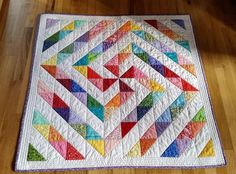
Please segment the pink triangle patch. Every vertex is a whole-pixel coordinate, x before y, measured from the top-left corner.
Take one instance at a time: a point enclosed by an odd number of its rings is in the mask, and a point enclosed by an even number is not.
[[[60,141],[58,142],[50,142],[51,145],[59,152],[62,157],[66,159],[67,147],[67,142],[65,141]]]
[[[112,151],[112,148],[113,150],[115,146],[119,144],[118,143],[121,141],[117,139],[105,139],[105,153],[107,154]]]
[[[69,78],[63,71],[58,68],[56,70],[55,78],[58,79],[69,79]]]
[[[118,55],[115,56],[106,63],[105,66],[108,66],[111,65],[109,66],[113,65],[118,66],[119,64],[118,59]]]
[[[134,92],[120,92],[120,104],[121,104],[125,103]]]
[[[121,135],[121,128],[122,127],[118,126],[105,138],[108,139],[121,139],[122,138]]]
[[[102,91],[103,91],[103,79],[87,79],[92,83],[96,86],[96,87]]]
[[[137,78],[147,78],[147,77],[142,71],[135,67],[134,68],[134,77]]]
[[[141,138],[142,139],[157,139],[157,134],[155,126],[155,124],[153,124],[144,134]]]

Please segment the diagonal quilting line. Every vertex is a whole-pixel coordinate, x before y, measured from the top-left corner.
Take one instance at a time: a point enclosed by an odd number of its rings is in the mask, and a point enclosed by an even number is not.
[[[80,106],[84,106],[83,105],[89,110],[91,114],[89,115],[97,116],[93,118],[96,118],[99,122],[103,122],[103,116],[102,118],[100,112],[98,112],[98,113],[93,110],[92,111],[93,107],[91,104],[96,105],[96,108],[101,108],[102,105],[94,98],[90,95],[79,85],[66,74],[58,68],[54,69],[50,70],[50,69],[48,70],[49,74],[54,78],[51,78],[51,80],[55,80],[59,82],[65,89],[65,91],[67,90],[77,99],[75,100],[79,100],[82,105]],[[45,71],[41,72],[44,73],[44,72]],[[50,84],[50,82],[47,83]],[[56,72],[55,74],[53,73]],[[64,90],[63,87],[62,89]],[[76,102],[78,101],[73,101]],[[46,74],[46,71],[45,72]]]
[[[134,129],[139,121],[145,116],[160,99],[163,95],[165,90],[161,85],[155,82],[155,86],[153,86],[154,81],[152,81],[148,78],[145,78],[147,77],[143,75],[142,74],[141,79],[145,79],[145,83],[142,84],[151,90],[150,91],[146,97],[139,103],[137,107],[128,114],[125,118],[121,120],[119,124],[109,135],[105,135],[106,139],[106,145],[107,143],[106,149],[106,153],[108,153],[114,149],[130,131]]]
[[[138,143],[140,143],[140,144],[139,153],[137,153],[137,156],[142,155],[144,154],[143,150],[141,152],[141,149],[143,149],[143,145],[140,142],[140,138],[147,140],[145,139],[149,139],[152,140],[152,143],[156,140],[157,136],[157,134],[155,130],[155,126],[154,124],[157,116],[161,115],[169,106],[169,103],[171,103],[175,101],[179,96],[181,94],[181,90],[180,90],[177,88],[171,88],[167,90],[163,97],[163,98],[153,105],[152,110],[151,110],[139,121],[137,125],[139,137],[134,138],[132,139],[132,143],[130,143],[129,147],[128,145],[124,151],[124,155],[126,155],[132,152],[133,147],[137,146]],[[130,131],[130,135],[129,133],[127,138],[126,136],[125,142],[128,142],[130,138],[128,137],[133,137],[135,132]],[[152,146],[148,146],[146,150]],[[152,130],[153,128],[153,131],[149,131]],[[153,144],[148,144],[151,145]]]
[[[88,53],[76,62],[73,66],[75,69],[79,66],[87,66],[92,62],[98,58],[101,54],[105,52],[111,47],[120,39],[126,35],[131,29],[131,22],[129,21],[123,25],[114,33],[107,38],[102,42],[96,46],[96,47],[89,51],[89,53]]]
[[[136,49],[135,53],[137,54],[133,53],[145,62],[149,63],[153,61],[149,61],[150,58],[147,53],[142,50],[141,50],[137,47],[133,47],[134,51]],[[160,67],[156,68],[158,67],[154,67],[154,69],[158,71],[160,73],[165,77],[165,73],[162,73],[164,72],[160,70]],[[185,90],[190,90],[190,91],[193,89],[186,88],[179,88],[182,90],[187,91]],[[160,63],[159,63],[155,65],[160,65]],[[153,144],[155,141],[152,141]],[[196,91],[195,90],[195,89],[192,90]]]
[[[46,51],[48,49],[59,41],[65,38],[71,33],[75,30],[76,30],[82,26],[84,25],[85,21],[83,20],[74,20],[67,25],[61,29],[57,32],[52,35],[46,39],[45,39],[43,43],[43,47],[42,52]]]
[[[94,26],[92,27],[87,31],[81,35],[80,35],[77,37],[72,37],[73,36],[74,36],[76,32],[75,31],[68,35],[68,37],[70,36],[73,38],[69,44],[66,42],[62,44],[63,46],[59,51],[58,53],[52,56],[43,63],[44,64],[52,65],[56,65],[60,64],[71,56],[75,53],[82,49],[86,44],[86,43],[90,42],[95,39],[98,35],[105,31],[112,23],[111,21],[103,20],[99,22]],[[44,54],[47,52],[43,53]],[[46,55],[48,55],[47,53]]]
[[[58,22],[54,25],[48,28],[47,27],[47,23],[46,21],[46,26],[45,39],[46,39],[51,36],[57,32],[61,30],[61,28],[63,28],[73,21],[72,19],[70,20],[62,20],[58,19]]]
[[[169,150],[168,149],[168,148],[180,134],[185,127],[193,118],[198,112],[201,108],[203,103],[199,102],[200,98],[200,97],[199,93],[192,97],[192,99],[191,98],[185,107],[182,110],[175,118],[171,123],[159,137],[156,142],[156,144],[158,144],[160,155],[161,156],[162,154],[164,158],[164,152]],[[189,113],[189,112],[193,113],[193,116],[190,114]],[[160,145],[161,143],[161,147]]]
[[[63,118],[58,116],[58,115],[53,109],[42,97],[38,97],[37,100],[41,103],[43,104],[43,108],[42,105],[38,105],[37,104],[36,109],[41,111],[44,115],[52,124],[57,130],[59,132],[65,137],[66,137],[68,141],[72,144],[84,155],[88,155],[87,151],[88,152],[93,152],[95,156],[97,156],[101,157],[101,153],[98,151],[96,149],[92,144],[91,141],[95,141],[93,140],[86,140],[82,135],[85,133],[78,133],[77,129],[82,130],[84,129],[79,129],[81,126],[74,126],[74,129],[73,127],[68,125]],[[71,97],[72,104],[70,108],[78,115],[81,116],[81,120],[85,120],[87,124],[89,124],[96,132],[103,133],[98,130],[98,128],[100,128],[99,124],[94,120],[95,116],[89,116],[92,114],[88,114],[87,113],[86,118],[82,117],[86,112],[86,110],[82,110],[81,105],[74,101],[73,96],[71,96],[72,98]],[[65,92],[60,90],[56,91],[59,96],[64,99],[62,96]],[[48,114],[44,112],[45,110],[49,111],[49,114]],[[48,87],[52,88],[52,84]],[[54,87],[56,88],[59,86],[57,85]],[[45,81],[46,84],[49,81]],[[103,141],[101,140],[96,140],[99,141]],[[85,147],[87,148],[85,150],[84,146]],[[89,128],[89,132],[91,132],[90,130]],[[44,110],[41,109],[44,108]],[[90,141],[90,143],[87,142]]]
[[[76,92],[78,88],[74,85],[76,88],[73,87],[73,93],[72,91],[71,93],[72,89],[67,86],[64,87],[63,85],[54,78],[51,76],[49,76],[47,72],[42,69],[41,71],[40,80],[44,82],[50,89],[54,89],[55,92],[65,103],[70,104],[70,108],[78,115],[88,124],[96,131],[99,132],[102,137],[103,137],[103,132],[99,130],[102,128],[103,131],[103,122],[90,111],[85,104],[87,103],[87,93],[85,92]],[[48,78],[43,78],[46,77]],[[65,97],[68,96],[70,97]]]
[[[120,75],[121,77],[120,78],[125,80],[126,79],[136,79],[135,81],[139,82],[139,84],[145,88],[136,89],[135,91],[141,91],[144,92],[146,88],[147,89],[148,89],[150,94],[151,89],[152,91],[151,84],[153,88],[157,88],[158,87],[157,83],[153,80],[151,80],[139,69],[143,69],[144,70],[148,68],[145,62],[141,61],[134,61],[137,60],[141,60],[138,58],[133,57],[136,59],[132,60],[135,62],[130,63],[130,58],[126,60],[127,59],[119,65],[124,65],[125,67],[129,67],[129,69],[125,69]],[[122,114],[120,119],[118,118],[117,117],[117,111],[119,110],[113,110],[108,114],[112,114],[111,115],[109,120],[107,120],[106,125],[108,125],[109,126],[107,132],[105,136],[111,132],[119,123],[126,115],[125,113],[121,112]],[[126,54],[132,55],[132,49],[131,44],[128,44],[126,47],[121,49],[126,51],[121,51]],[[137,95],[138,95],[137,99],[139,99],[138,102],[144,99],[145,97],[145,95],[142,96],[141,93],[138,92]],[[162,78],[162,81],[166,81],[166,79],[162,77],[159,73],[154,74],[158,77]],[[116,56],[108,61],[108,65],[111,65],[110,61],[114,62],[113,58],[118,58]],[[129,86],[134,89],[133,84],[128,81]],[[133,97],[131,97],[131,98],[127,100],[133,100]],[[122,110],[123,107],[122,106],[118,107]],[[141,66],[137,67],[133,65],[139,65]],[[164,89],[167,86],[163,84],[162,86],[164,85]],[[130,105],[132,106],[135,104],[133,103]],[[129,110],[130,110],[130,106],[129,108],[125,108]],[[156,97],[158,96],[156,93]],[[135,86],[138,84],[136,83],[135,82],[136,85]],[[150,73],[148,72],[147,72],[148,74]],[[119,60],[115,61],[116,62]],[[141,95],[142,97],[140,98]]]
[[[97,150],[96,144],[93,143],[95,142],[103,142],[103,140],[99,133],[97,132],[71,109],[59,96],[49,89],[48,88],[42,81],[39,81],[38,84],[38,88],[37,92],[53,109],[55,111],[76,131],[93,147]],[[97,151],[102,155],[104,155],[104,152],[102,151]]]
[[[193,138],[193,142],[192,140],[186,149],[182,154],[181,156],[193,156],[193,153],[195,157],[199,157],[200,154],[206,145],[211,139],[210,135],[209,135],[207,126],[204,126],[196,136],[196,137]],[[196,144],[198,144],[197,148],[195,148],[196,146]]]
[[[89,74],[88,72],[95,74],[95,70],[94,72],[89,66],[88,68],[88,64],[92,62],[100,55],[107,50],[112,46],[125,35],[127,34],[131,27],[131,25],[130,20],[123,25],[114,33],[110,36],[104,41],[93,49],[87,54],[80,59],[80,60],[75,63],[73,67],[87,78],[87,74]],[[109,80],[109,81],[113,80],[114,83],[115,79],[105,79],[106,81]],[[100,78],[101,80],[99,81],[104,81]],[[98,76],[98,75],[99,74],[95,75]]]
[[[133,44],[132,45],[132,52],[138,57],[146,63],[148,63],[150,65],[150,63],[154,62],[152,61],[154,60],[148,61],[150,60],[150,56],[145,52],[137,47]],[[153,68],[163,76],[166,77],[165,72],[164,74],[162,70],[161,72],[159,68],[160,67],[156,68],[157,67]],[[182,90],[187,91],[191,90],[189,91],[194,90],[195,92],[195,88],[191,89],[193,88],[179,88]],[[134,126],[136,124],[134,121],[132,126]],[[151,108],[150,106],[149,111]],[[160,65],[160,63],[157,64]],[[161,66],[163,66],[162,63]],[[129,128],[132,129],[132,128],[133,127]],[[146,114],[145,112],[144,115]],[[157,65],[156,63],[155,65]],[[150,67],[154,67],[152,66]],[[175,83],[174,85],[176,85]],[[179,87],[178,85],[177,87]],[[148,110],[147,111],[148,113]],[[151,66],[152,64],[153,65],[152,63]]]
[[[180,158],[183,154],[184,156],[185,151],[188,151],[188,148],[192,146],[190,145],[195,142],[199,134],[200,137],[203,130],[208,138],[209,137],[207,129],[203,129],[205,128],[206,121],[201,121],[203,122],[197,121],[190,121],[186,126],[184,129],[172,143],[172,145],[175,141],[178,146],[179,150],[179,156]],[[202,144],[206,143],[203,140]],[[200,150],[201,148],[203,146],[200,146]],[[168,150],[167,148],[166,152]],[[209,139],[208,140],[209,142]]]
[[[135,56],[131,56],[133,57],[133,63],[129,63],[132,64],[136,65],[134,66],[132,66],[128,69],[126,69],[121,77],[121,79],[123,75],[126,78],[123,78],[129,80],[127,79],[134,77],[140,86],[145,87],[134,90],[137,91],[142,91],[142,93],[138,92],[137,93],[137,99],[140,99],[136,102],[141,102],[145,97],[147,93],[145,89],[147,89],[149,94],[151,90],[152,90],[150,85],[151,83],[154,88],[156,83],[154,79],[153,78],[151,82],[150,79],[144,74],[148,73],[148,74],[152,72],[141,71],[140,69],[145,70],[146,70],[150,67],[147,64]],[[124,118],[128,115],[122,111],[123,107],[121,105],[120,109],[122,114],[121,115],[121,119],[116,118],[118,113],[115,111],[113,111],[113,112],[110,119],[108,121],[109,128],[105,136],[107,136],[107,133],[110,133],[117,125],[118,127],[119,122],[122,121],[122,118]],[[159,78],[161,83],[164,88],[168,88],[172,87],[169,85],[173,85],[174,88],[176,86],[169,82],[157,72],[155,70],[149,69],[153,71],[151,75]],[[131,106],[132,107],[126,108],[124,109],[129,111],[127,112],[131,112],[130,108],[131,110],[131,108],[135,109],[132,106],[134,106],[134,103],[129,103]],[[128,82],[127,84],[132,87],[132,83]],[[131,49],[131,45],[130,43],[127,47],[127,48],[130,47]],[[122,63],[126,65],[123,66],[128,66],[126,62]],[[134,100],[132,96],[130,99],[130,100]],[[166,81],[168,84],[167,86],[165,83]],[[143,92],[145,95],[141,95]],[[136,74],[137,74],[137,76],[133,75]],[[141,78],[137,78],[137,77],[141,77]],[[139,97],[142,96],[141,98]]]
[[[91,90],[86,92],[88,93],[95,98],[101,103],[103,104],[107,102],[107,101],[102,102],[103,98],[100,96],[103,96],[104,93],[92,83],[88,80],[87,79],[83,74],[83,72],[78,73],[78,71],[73,68],[68,69],[65,67],[69,65],[67,64],[65,64],[63,69],[64,69],[65,72],[69,74],[70,72],[71,74],[77,83],[81,85],[84,89],[88,89]],[[106,69],[106,73],[108,73],[111,75],[111,72],[107,72],[110,71],[105,68],[104,69],[102,64],[98,64],[100,63],[97,59],[90,64],[92,68],[95,67],[93,64],[97,66],[100,65],[99,67],[102,67],[105,71]],[[113,47],[106,51],[106,54],[110,55],[110,53],[113,53],[111,57],[115,56],[116,52],[115,52]],[[127,37],[123,38],[118,42],[119,45],[121,41],[121,45],[125,41]],[[112,79],[117,78],[116,76],[107,76],[106,75],[107,79],[112,78]],[[126,55],[128,53],[122,53],[122,55]],[[93,91],[92,93],[89,91]],[[104,92],[107,93],[108,91]],[[122,51],[123,50],[119,51],[122,52]],[[83,71],[83,69],[80,70]],[[86,82],[86,83],[83,82],[87,81]],[[122,56],[125,57],[127,56]],[[124,59],[123,57],[122,60]],[[108,90],[110,89],[109,87]],[[102,69],[101,71],[103,71]],[[105,57],[105,54],[104,55]],[[97,72],[97,69],[96,70]],[[100,72],[100,69],[99,70]]]
[[[187,71],[193,75],[196,76],[196,74],[195,70],[194,65],[192,62],[192,60],[186,58],[186,56],[183,56],[176,52],[164,43],[160,41],[160,40],[156,38],[152,35],[144,30],[138,30],[136,31],[132,31],[133,33],[141,38],[146,41],[146,42],[154,47],[163,54],[165,55],[175,63],[179,65]]]
[[[32,144],[34,148],[38,150],[38,151],[44,158],[48,160],[50,156],[51,157],[56,157],[53,159],[57,158],[62,160],[63,159],[64,159],[53,146],[52,147],[48,140],[44,138],[40,132],[34,128],[32,128],[30,134],[31,134],[30,139],[30,144]]]
[[[132,43],[132,45],[134,52],[135,55],[148,64],[154,69],[159,72],[162,76],[166,78],[172,83],[178,87],[183,90],[193,90],[197,91],[198,89],[194,86],[188,82],[189,81],[194,83],[194,85],[196,85],[195,79],[197,78],[191,79],[187,76],[187,74],[183,77],[179,75],[181,70],[180,67],[178,70],[176,67],[175,72],[170,69],[167,65],[162,63],[163,61],[160,59],[157,60],[155,57],[151,56],[145,51],[143,47],[141,49],[141,44],[138,42],[134,42],[136,43]],[[180,71],[178,73],[178,75],[176,71]],[[187,82],[186,77],[188,80]],[[154,49],[153,51],[155,51]]]
[[[173,91],[175,92],[174,95],[175,94],[179,95],[180,91],[178,88],[172,88],[168,90],[167,90],[165,94],[162,96],[162,100],[157,100],[159,101],[154,102],[152,108],[149,109],[145,114],[131,129],[123,138],[122,141],[122,143],[120,143],[121,141],[115,144],[118,147],[113,147],[112,151],[117,150],[115,149],[120,149],[120,146],[123,146],[124,154],[124,155],[128,153],[128,152],[132,146],[134,144],[139,140],[139,136],[133,136],[137,134],[139,135],[140,133],[139,127],[142,127],[144,130],[152,125],[154,121],[154,113],[153,108],[157,108],[158,107],[155,114],[158,115],[158,113],[163,111],[165,107],[168,107],[168,103],[166,103],[167,99],[171,100],[174,100],[176,96],[171,95],[173,96],[172,97],[171,99],[169,98],[169,94],[173,94],[173,93]],[[128,116],[129,119],[126,118],[122,121],[127,120],[131,120],[130,116]],[[133,113],[132,111],[130,115],[134,114]],[[125,144],[125,146],[121,145],[124,144]]]
[[[152,148],[156,142],[162,136],[163,132],[167,131],[168,129],[170,130],[168,131],[173,130],[169,128],[175,126],[174,125],[175,120],[178,120],[182,115],[186,115],[186,110],[189,106],[187,105],[191,104],[192,100],[195,100],[196,95],[194,93],[192,96],[188,96],[189,94],[185,92],[182,92],[166,110],[162,113],[159,117],[155,116],[154,123],[150,126],[146,128],[148,128],[146,132],[143,132],[142,137],[141,135],[139,141],[137,141],[135,145],[139,144],[141,152],[141,156],[145,155],[149,150],[150,149],[156,149],[155,152],[159,146],[158,141],[156,147]],[[180,132],[181,136],[177,136],[176,140],[178,145],[179,145],[181,150],[178,155],[179,155],[184,151],[186,147],[181,146],[181,143],[187,143],[185,138],[183,136],[187,135],[187,131],[183,132]],[[194,122],[187,123],[186,129],[192,126],[197,129],[198,128],[195,133],[197,133],[203,124],[196,122],[193,118]],[[180,121],[181,123],[177,123],[175,127],[179,128],[183,121]],[[195,134],[193,134],[188,136],[189,141],[191,140],[190,136],[195,136]],[[166,135],[163,139],[163,142],[165,145],[166,141],[165,142]],[[147,148],[145,144],[146,143],[147,143],[150,142],[149,146]],[[167,132],[163,134],[167,135]],[[168,149],[167,152],[165,153],[168,153]],[[176,143],[175,141],[174,144]]]
[[[108,47],[109,49],[110,46],[109,45],[107,46],[107,44],[108,43],[104,42],[105,43],[105,47],[106,45],[107,47],[106,46],[105,49]],[[101,45],[103,46],[103,44]],[[103,47],[101,48],[103,49]],[[95,57],[96,57],[96,56],[95,55]],[[83,59],[83,58],[82,57],[82,59]],[[80,58],[80,60],[81,60],[81,59]]]
[[[52,126],[49,122],[38,110],[34,110],[32,125],[50,144],[65,160],[83,160],[84,158],[84,156],[78,151]],[[70,154],[73,153],[73,155]]]
[[[156,29],[164,35],[166,36],[177,43],[178,44],[190,52],[190,48],[188,40],[184,39],[183,36],[180,35],[176,33],[171,29],[160,22],[161,21],[155,20],[143,20],[147,23]]]
[[[133,111],[136,107],[136,103],[140,103],[149,93],[150,95],[150,90],[148,89],[144,86],[140,84],[138,80],[132,79],[128,79],[128,78],[123,81],[128,82],[127,84],[134,89],[135,89],[135,93],[128,98],[125,103],[125,106],[124,104],[119,107],[120,108],[115,108],[109,112],[109,107],[106,108],[107,111],[109,116],[105,121],[104,123],[105,131],[105,137],[109,135],[117,127],[119,127],[121,121],[126,118],[127,114],[128,114]],[[141,91],[142,91],[142,93],[138,92]]]
[[[150,26],[149,24],[136,22],[137,27],[139,27],[139,30],[136,31],[145,31],[143,32],[144,36],[145,36],[144,32],[149,34],[150,35],[154,36],[149,38],[145,38],[151,42],[153,41],[150,39],[155,38],[157,40],[162,42],[163,45],[171,49],[175,51],[175,52],[191,62],[193,62],[192,57],[192,56],[191,52],[190,52],[166,36],[156,29]]]

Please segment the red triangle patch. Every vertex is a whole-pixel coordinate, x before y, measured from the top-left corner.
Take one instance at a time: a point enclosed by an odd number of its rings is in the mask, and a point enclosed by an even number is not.
[[[186,81],[182,79],[181,78],[182,86],[184,91],[198,91],[198,90]]]
[[[121,122],[121,130],[122,138],[134,127],[137,122]]]
[[[92,69],[89,67],[87,67],[87,77],[88,79],[99,78],[101,79],[102,77],[98,74]]]
[[[132,89],[122,81],[120,79],[119,82],[120,92],[134,92],[134,90]]]
[[[164,77],[171,78],[178,78],[179,76],[168,68],[164,66],[163,65],[164,69]]]
[[[113,84],[118,80],[116,79],[103,79],[103,91],[105,91]]]
[[[111,72],[116,76],[118,77],[119,75],[119,66],[117,65],[105,65],[106,69],[107,69]]]
[[[69,108],[67,104],[54,93],[53,100],[53,106],[51,107],[56,108]]]
[[[57,67],[52,65],[41,65],[48,73],[54,77],[55,77],[57,69]]]
[[[72,80],[70,79],[57,79],[64,87],[70,91],[71,91],[72,84]]]
[[[145,22],[146,22],[155,28],[159,28],[157,26],[157,21],[155,20],[145,20]]]
[[[133,66],[125,72],[121,77],[122,78],[134,78],[134,67]]]
[[[67,143],[67,149],[66,160],[81,160],[85,158],[81,155],[83,154],[81,154],[69,143]]]

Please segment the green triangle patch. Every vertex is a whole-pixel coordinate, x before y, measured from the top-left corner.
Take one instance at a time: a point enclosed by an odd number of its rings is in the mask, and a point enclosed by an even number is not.
[[[74,23],[75,28],[77,28],[84,24],[86,22],[83,20],[75,20]]]
[[[59,52],[59,53],[63,53],[72,54],[74,51],[74,44],[73,43],[69,45]]]
[[[71,125],[74,130],[76,130],[84,139],[86,136],[86,124],[74,124],[72,125]]]
[[[204,108],[203,106],[194,117],[192,120],[194,122],[205,122],[206,120]]]
[[[142,101],[139,105],[140,106],[144,107],[148,107],[153,106],[153,99],[152,92],[148,94]]]
[[[192,51],[190,49],[189,42],[186,40],[179,40],[181,41],[176,41],[176,43],[177,43],[189,51]]]
[[[43,157],[44,156],[40,154],[33,146],[34,145],[29,144],[28,152],[27,157],[27,161],[44,161],[47,160]]]

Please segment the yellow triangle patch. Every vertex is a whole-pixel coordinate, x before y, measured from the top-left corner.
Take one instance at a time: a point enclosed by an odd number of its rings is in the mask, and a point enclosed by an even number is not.
[[[131,53],[132,51],[132,47],[130,43],[129,45],[119,52],[122,53]]]
[[[132,157],[140,157],[141,155],[141,148],[139,140],[131,149],[128,153],[127,156]]]
[[[184,94],[186,101],[189,101],[195,96],[196,92],[194,91],[185,91]]]
[[[154,80],[150,80],[151,90],[157,92],[164,92],[164,88],[159,84],[155,81]]]
[[[89,144],[93,147],[103,156],[105,155],[105,144],[104,140],[87,140]]]
[[[81,74],[87,78],[87,66],[73,66],[74,68],[75,69],[81,73]]]
[[[105,120],[108,120],[109,119],[111,115],[114,111],[115,109],[116,111],[117,107],[105,107],[105,112],[104,117],[105,115]]]
[[[52,65],[56,66],[57,64],[57,55],[54,55],[54,56],[45,61],[42,65]]]
[[[48,140],[49,136],[50,125],[43,125],[35,124],[37,125],[33,125],[33,126],[44,138]]]
[[[132,24],[131,30],[134,31],[141,30],[141,27],[133,23]]]
[[[64,27],[63,30],[74,30],[74,22],[71,22],[71,23]]]
[[[215,154],[213,142],[211,138],[199,155],[199,157],[210,157],[215,156]]]

